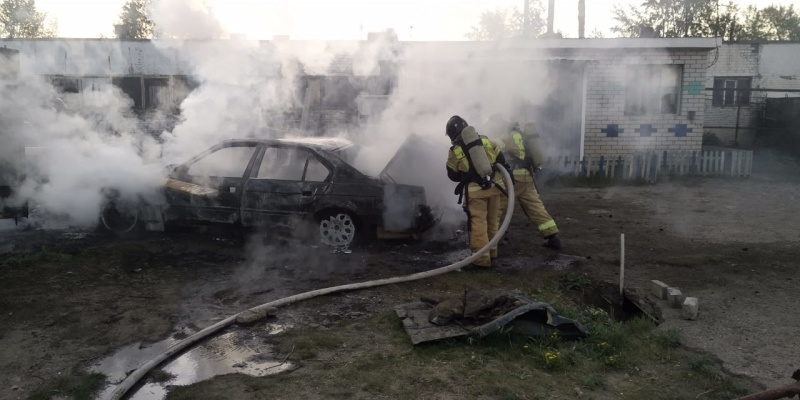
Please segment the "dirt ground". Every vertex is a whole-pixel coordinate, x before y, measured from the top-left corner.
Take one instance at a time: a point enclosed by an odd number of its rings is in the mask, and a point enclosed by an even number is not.
[[[296,243],[264,243],[261,239],[216,232],[153,234],[124,239],[70,231],[16,230],[5,221],[0,232],[0,399],[26,399],[61,376],[68,376],[115,349],[134,342],[161,340],[185,328],[197,329],[249,307],[304,290],[417,272],[442,266],[464,254],[464,236],[445,242],[411,243],[385,242],[354,250],[352,254],[332,254],[328,249]],[[650,279],[659,279],[700,300],[700,318],[687,322],[665,308],[666,321],[658,329],[678,329],[683,345],[714,357],[731,373],[747,377],[764,388],[793,382],[790,376],[800,365],[800,314],[797,310],[798,283],[800,279],[800,214],[794,205],[800,197],[800,174],[757,174],[748,179],[688,179],[655,185],[588,188],[554,186],[543,188],[543,198],[559,225],[566,248],[563,252],[588,258],[577,269],[600,281],[618,281],[620,232],[626,236],[626,286],[646,289]],[[441,287],[422,281],[404,286],[350,293],[310,302],[307,307],[294,307],[282,322],[295,327],[325,328],[347,319],[360,320]],[[500,267],[523,264],[544,253],[530,224],[518,213],[501,251]],[[225,393],[209,393],[209,398],[222,398]]]

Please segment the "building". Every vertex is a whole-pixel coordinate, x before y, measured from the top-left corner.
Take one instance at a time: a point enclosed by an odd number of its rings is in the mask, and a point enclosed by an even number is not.
[[[800,43],[782,42],[732,42],[724,44],[709,54],[709,67],[708,71],[705,121],[706,131],[725,145],[749,147],[768,144],[767,138],[770,133],[765,129],[768,124],[765,118],[769,112],[767,106],[771,99],[800,97]]]
[[[259,113],[267,126],[280,129],[295,128],[323,133],[334,125],[344,127],[359,125],[387,109],[393,99],[403,96],[418,109],[401,117],[425,119],[424,112],[452,101],[463,110],[485,118],[499,109],[516,119],[537,120],[548,149],[573,158],[586,156],[625,156],[644,151],[700,151],[704,131],[709,54],[722,43],[717,38],[545,39],[525,41],[472,42],[397,42],[391,38],[371,37],[368,41],[339,43],[293,41],[282,38],[271,41],[247,42],[234,40],[169,42],[96,39],[1,40],[0,45],[21,51],[21,70],[47,77],[60,92],[85,95],[114,86],[130,97],[130,106],[146,121],[149,115],[174,114],[189,92],[209,82],[196,77],[217,74],[215,84],[226,83],[225,76],[245,76],[234,83],[249,93],[273,89],[280,100],[251,112]],[[323,68],[293,65],[283,55],[286,48],[311,54],[334,54],[323,62]],[[445,86],[452,91],[464,90],[463,96],[444,97],[437,85],[458,78],[462,84]],[[286,82],[291,82],[291,95],[279,91]],[[208,62],[202,67],[195,62],[201,55]],[[499,101],[494,109],[480,102]],[[503,99],[503,90],[512,95],[520,98]],[[495,80],[509,86],[495,86]],[[230,52],[231,47],[246,51]]]

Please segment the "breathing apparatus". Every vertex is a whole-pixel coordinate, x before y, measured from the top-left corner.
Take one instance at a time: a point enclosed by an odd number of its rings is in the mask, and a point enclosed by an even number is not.
[[[447,122],[446,129],[446,134],[454,144],[459,146],[464,150],[470,166],[475,175],[475,182],[483,189],[489,189],[492,185],[492,178],[493,172],[492,165],[485,151],[482,140],[475,129],[467,124],[465,120],[458,116],[454,116]]]

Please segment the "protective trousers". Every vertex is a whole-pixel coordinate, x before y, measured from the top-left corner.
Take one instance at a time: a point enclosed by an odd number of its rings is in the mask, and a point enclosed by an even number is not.
[[[513,178],[518,178],[514,183],[514,193],[520,206],[531,221],[539,230],[544,238],[559,232],[556,223],[544,207],[544,205],[539,197],[539,192],[536,191],[536,187],[533,183],[533,178],[529,175],[521,177],[516,176]]]
[[[468,214],[470,246],[472,254],[477,253],[497,232],[499,228],[500,215],[502,211],[501,207],[503,195],[497,187],[494,186],[489,189],[483,190],[469,191],[467,195],[467,202],[466,206]],[[491,267],[491,259],[498,257],[496,245],[489,253],[485,254],[472,263],[475,265],[483,267]]]

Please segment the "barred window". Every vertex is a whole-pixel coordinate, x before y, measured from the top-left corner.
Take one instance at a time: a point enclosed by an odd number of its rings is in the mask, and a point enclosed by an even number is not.
[[[715,77],[714,81],[712,101],[712,106],[717,107],[731,107],[741,105],[750,105],[750,90],[752,81],[752,77]]]

